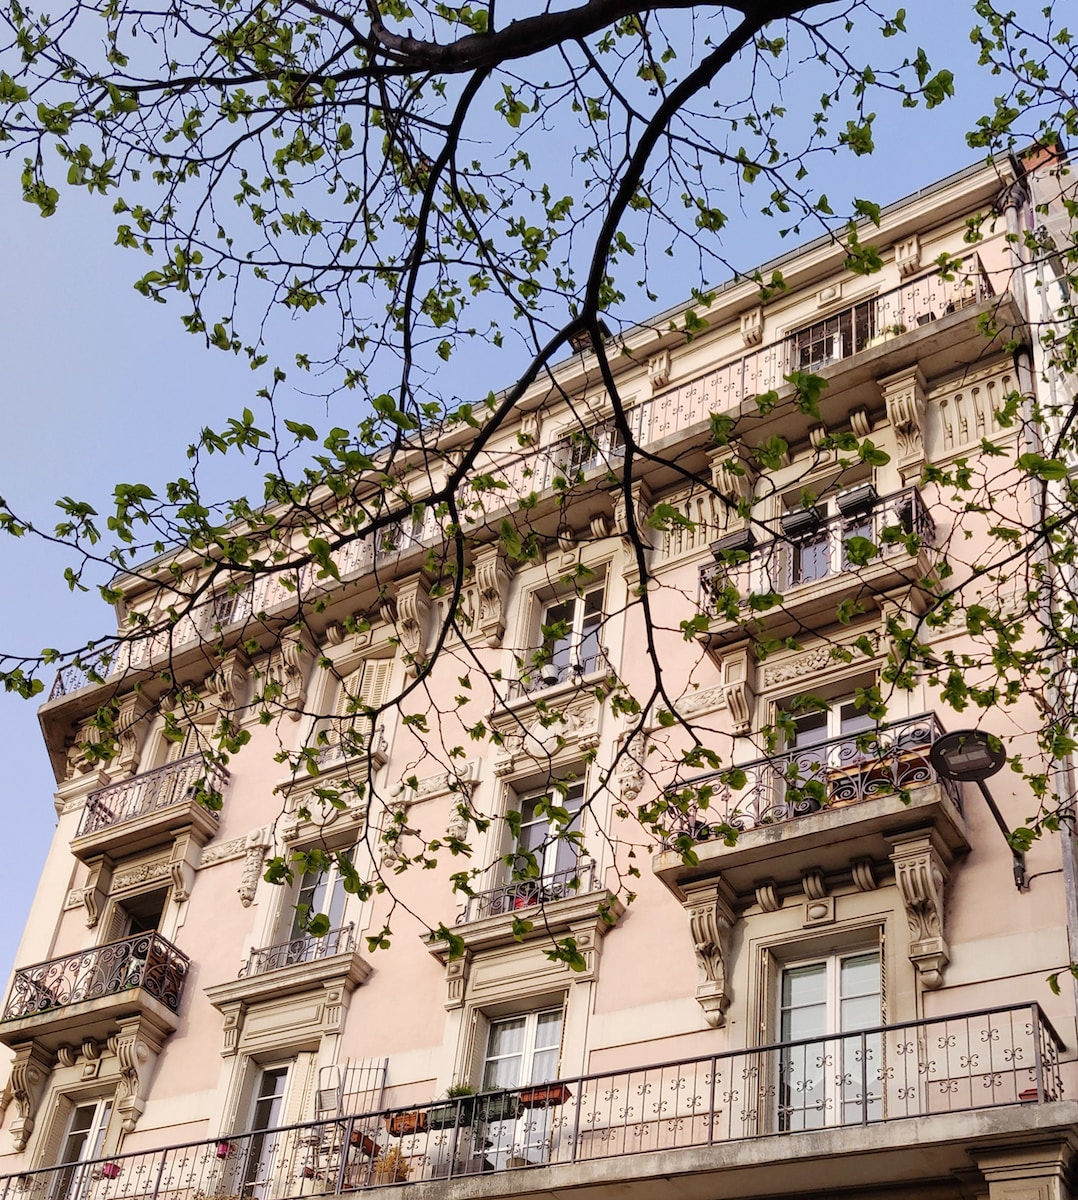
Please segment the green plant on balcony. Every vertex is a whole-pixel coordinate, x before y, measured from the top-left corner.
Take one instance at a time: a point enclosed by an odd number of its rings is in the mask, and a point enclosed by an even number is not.
[[[474,1098],[474,1088],[465,1083],[455,1083],[446,1089],[445,1096],[448,1102],[431,1108],[427,1115],[427,1125],[433,1129],[443,1129],[473,1124],[476,1105]]]

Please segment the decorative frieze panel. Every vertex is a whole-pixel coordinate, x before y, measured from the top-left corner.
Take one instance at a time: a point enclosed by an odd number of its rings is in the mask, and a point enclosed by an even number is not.
[[[864,653],[867,643],[878,655],[880,646],[880,636],[878,630],[870,630],[854,639],[822,642],[806,650],[795,652],[782,657],[778,655],[769,658],[759,671],[762,690],[784,688],[808,678],[817,679],[822,675],[850,670],[860,664],[873,662],[872,658]]]
[[[544,703],[541,711],[534,703],[494,714],[489,721],[499,743],[493,750],[493,768],[495,775],[503,778],[532,771],[537,767],[549,768],[553,762],[576,758],[598,747],[602,706],[590,690],[563,693]]]
[[[966,449],[979,447],[983,439],[991,440],[1006,432],[1000,424],[996,413],[1003,408],[1007,395],[1015,389],[1015,380],[1010,373],[986,376],[963,381],[961,385],[933,394],[934,419],[938,424],[933,441],[933,449],[937,455],[944,456]]]
[[[657,549],[657,556],[661,562],[690,554],[704,551],[725,527],[729,506],[713,492],[698,486],[689,491],[664,498],[664,502],[677,510],[684,522],[678,521],[663,531]]]

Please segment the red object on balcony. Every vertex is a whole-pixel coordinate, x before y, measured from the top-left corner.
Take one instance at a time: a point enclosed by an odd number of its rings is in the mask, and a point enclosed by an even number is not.
[[[522,1090],[519,1096],[521,1106],[525,1108],[541,1108],[563,1104],[571,1095],[568,1086],[564,1083],[553,1083]]]
[[[1039,1100],[1040,1094],[1038,1087],[1030,1087],[1019,1092],[1018,1096],[1019,1102],[1031,1102]]]
[[[113,1162],[105,1162],[100,1169],[101,1176],[108,1179],[115,1179],[121,1174],[121,1167],[119,1163]]]
[[[222,1140],[217,1143],[216,1150],[216,1156],[221,1159],[229,1158],[234,1153],[234,1147],[232,1143],[226,1140]]]

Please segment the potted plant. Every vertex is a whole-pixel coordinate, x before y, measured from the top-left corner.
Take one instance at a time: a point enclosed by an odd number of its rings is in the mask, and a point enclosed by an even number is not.
[[[425,1111],[414,1110],[412,1111],[402,1111],[388,1115],[385,1119],[388,1131],[391,1136],[401,1137],[421,1132],[425,1129],[428,1115]]]
[[[448,1103],[442,1104],[430,1109],[427,1115],[427,1125],[433,1129],[443,1129],[469,1125],[473,1122],[475,1111],[474,1089],[466,1083],[456,1083],[447,1088],[445,1094]]]
[[[572,1096],[566,1083],[554,1082],[527,1088],[521,1091],[519,1095],[520,1104],[524,1109],[541,1108],[562,1104]]]
[[[375,1180],[380,1183],[386,1183],[399,1182],[407,1179],[409,1167],[406,1159],[399,1147],[394,1146],[382,1157],[375,1160],[373,1175]]]

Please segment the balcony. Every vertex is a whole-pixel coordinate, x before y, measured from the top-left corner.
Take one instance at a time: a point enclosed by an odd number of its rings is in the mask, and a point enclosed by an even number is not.
[[[285,942],[251,950],[247,962],[241,972],[241,977],[249,978],[286,967],[315,962],[343,953],[350,953],[354,947],[354,925],[350,923],[344,926],[330,930],[323,936],[303,935]]]
[[[970,1165],[970,1148],[1073,1121],[1075,1105],[1062,1103],[1058,1036],[1035,1003],[880,1027],[829,1038],[791,1042],[583,1076],[283,1128],[224,1135],[208,1140],[0,1177],[0,1200],[49,1200],[72,1195],[76,1175],[93,1182],[94,1200],[191,1200],[208,1196],[294,1198],[474,1176],[488,1177],[482,1195],[561,1195],[583,1185],[610,1184],[622,1195],[674,1196],[780,1194],[819,1186],[819,1174],[805,1171],[803,1160],[829,1153],[828,1180],[835,1188],[847,1182],[844,1163],[856,1160],[859,1187],[922,1176],[927,1155],[935,1178]],[[792,1159],[802,1178],[782,1189],[762,1174]],[[703,1190],[684,1191],[688,1176],[698,1176]],[[976,1122],[948,1119],[971,1111],[981,1114]],[[738,1173],[751,1163],[755,1179],[741,1181]],[[742,1189],[717,1182],[723,1172]]]
[[[589,896],[591,905],[595,905],[594,892],[600,887],[594,860],[583,860],[573,866],[538,879],[515,880],[471,895],[457,920],[458,926],[493,917],[525,913],[529,909],[581,895]]]
[[[790,510],[779,521],[783,532],[757,545],[751,526],[715,545],[720,560],[700,569],[698,605],[710,623],[699,639],[712,650],[744,635],[746,620],[756,621],[771,637],[786,637],[802,627],[835,622],[840,604],[854,600],[873,604],[878,593],[905,585],[917,586],[932,575],[935,557],[932,547],[936,530],[919,491],[913,487],[881,498],[868,485],[838,494],[831,514],[820,508]],[[745,604],[750,595],[782,597],[770,608],[754,612]]]
[[[140,933],[108,944],[17,970],[0,1025],[0,1043],[10,1046],[31,1038],[51,1048],[65,1041],[106,1036],[121,1018],[149,1013],[167,1030],[174,1029],[190,960],[156,931]]]
[[[78,832],[71,844],[72,852],[82,860],[102,854],[130,854],[170,841],[177,830],[191,828],[203,843],[217,831],[219,814],[202,802],[204,798],[215,795],[219,797],[227,785],[229,776],[223,768],[206,762],[200,753],[109,785],[88,795]]]
[[[857,857],[887,862],[889,836],[930,825],[952,854],[968,850],[959,784],[938,775],[929,761],[929,748],[944,731],[934,714],[926,714],[732,766],[739,774],[734,786],[719,771],[696,777],[668,793],[666,813],[656,823],[664,832],[663,848],[653,864],[656,872],[676,894],[681,883],[720,873],[735,892],[751,890],[760,874],[778,881],[799,880],[804,869],[841,870]]]

